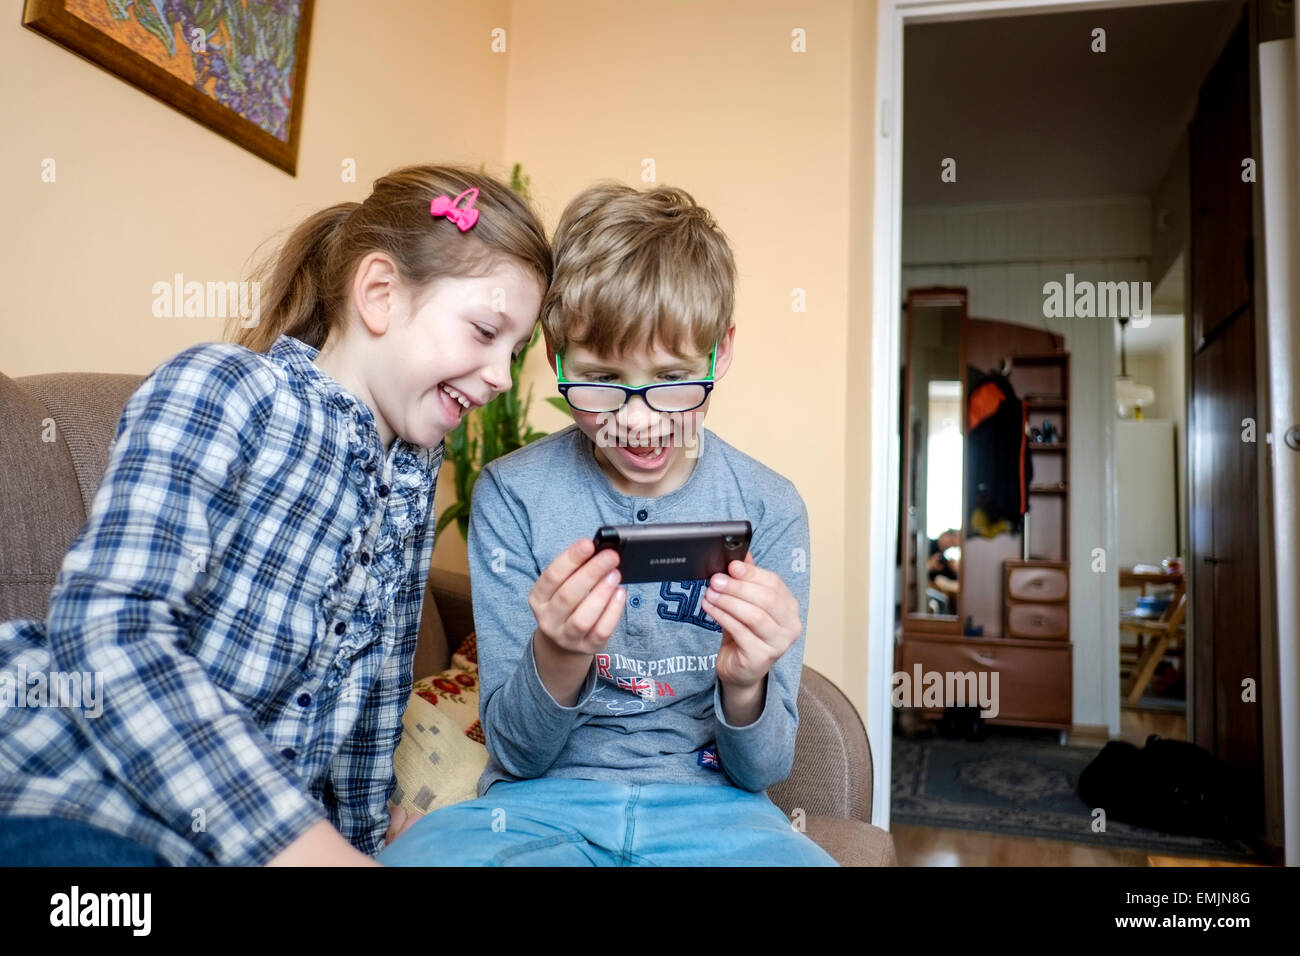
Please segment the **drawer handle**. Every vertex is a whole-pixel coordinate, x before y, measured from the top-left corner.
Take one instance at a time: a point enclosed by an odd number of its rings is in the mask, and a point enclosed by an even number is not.
[[[975,651],[972,656],[976,662],[987,666],[991,666],[995,664],[995,659],[993,655],[986,656]]]
[[[1035,615],[1031,617],[1031,623],[1035,626],[1040,627],[1044,625],[1046,619],[1040,615]]]

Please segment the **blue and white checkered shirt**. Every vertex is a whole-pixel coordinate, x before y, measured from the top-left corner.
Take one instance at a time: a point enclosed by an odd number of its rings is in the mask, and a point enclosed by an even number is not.
[[[90,516],[62,563],[46,619],[0,623],[0,815],[51,815],[86,822],[147,844],[174,864],[261,865],[326,816],[360,851],[379,849],[390,818],[386,804],[394,786],[393,754],[400,739],[434,534],[433,491],[445,447],[419,448],[398,438],[385,453],[370,409],[312,363],[318,351],[283,334],[266,354],[223,343],[193,346],[154,370],[126,405]]]

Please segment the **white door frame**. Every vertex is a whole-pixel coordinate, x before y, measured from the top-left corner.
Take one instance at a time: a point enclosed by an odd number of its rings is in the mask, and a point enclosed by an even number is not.
[[[1285,444],[1285,433],[1300,422],[1300,338],[1295,326],[1295,316],[1300,314],[1300,283],[1295,276],[1294,265],[1300,258],[1300,190],[1294,177],[1269,175],[1271,170],[1295,170],[1300,163],[1300,10],[1297,4],[1295,37],[1282,41],[1270,41],[1259,44],[1262,166],[1260,202],[1263,206],[1265,274],[1268,280],[1263,317],[1269,348],[1268,376],[1270,403],[1265,421],[1269,423],[1273,524],[1279,529],[1300,527],[1300,453]],[[1281,763],[1285,863],[1300,865],[1300,692],[1300,539],[1295,534],[1272,534],[1276,618],[1278,707],[1263,713],[1276,715]]]
[[[867,725],[874,747],[873,823],[889,826],[892,747],[891,677],[894,658],[894,548],[897,532],[898,469],[900,454],[895,439],[900,381],[898,362],[901,316],[902,140],[900,135],[903,91],[903,36],[904,24],[1155,5],[1188,0],[877,0],[877,24],[875,170],[873,214],[873,244],[871,392],[874,425],[871,429],[869,607]],[[1118,721],[1118,676],[1114,693],[1108,694],[1107,709],[1113,707]],[[1108,497],[1113,540],[1114,496],[1112,472]],[[1113,473],[1113,450],[1106,457]],[[1117,609],[1118,584],[1112,590]],[[1113,444],[1113,428],[1106,440]]]

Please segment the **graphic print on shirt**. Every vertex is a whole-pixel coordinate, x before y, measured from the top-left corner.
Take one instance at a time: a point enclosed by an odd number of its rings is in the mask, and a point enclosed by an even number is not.
[[[615,694],[608,693],[603,685],[598,685],[587,700],[587,707],[595,707],[602,704],[606,716],[624,716],[630,714],[648,711],[647,701],[639,697],[620,691]]]
[[[650,705],[678,695],[666,675],[696,672],[713,675],[718,654],[683,654],[655,659],[642,659],[611,652],[595,655],[598,678],[611,689],[623,692],[611,697],[600,688],[593,695],[590,701],[602,703],[611,714],[624,714],[648,710]],[[657,605],[657,614],[662,619],[679,623],[688,623],[716,634],[722,629],[701,607],[702,596],[708,585],[708,580],[676,581],[661,582],[660,596],[663,600]]]
[[[602,653],[595,656],[599,678],[646,701],[675,697],[676,693],[669,682],[643,675],[683,672],[689,669],[703,671],[712,669],[716,660],[716,655],[686,655],[649,661],[617,654]],[[613,668],[630,673],[628,677],[613,673]]]
[[[655,700],[655,691],[654,682],[642,677],[619,677],[616,682],[619,688],[635,694],[645,700]]]
[[[664,599],[657,606],[658,616],[664,620],[689,623],[711,631],[720,632],[722,627],[701,608],[703,595],[709,585],[706,579],[679,582],[671,581],[661,582],[660,597]]]

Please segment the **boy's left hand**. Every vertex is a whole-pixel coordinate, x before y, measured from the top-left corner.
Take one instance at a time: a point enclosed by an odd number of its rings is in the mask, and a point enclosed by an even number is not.
[[[802,631],[799,605],[782,578],[773,572],[756,566],[748,551],[744,562],[732,561],[728,567],[728,574],[714,574],[702,601],[702,608],[722,627],[723,638],[716,662],[716,673],[719,680],[737,688],[754,687],[762,681],[775,663],[798,639]]]

